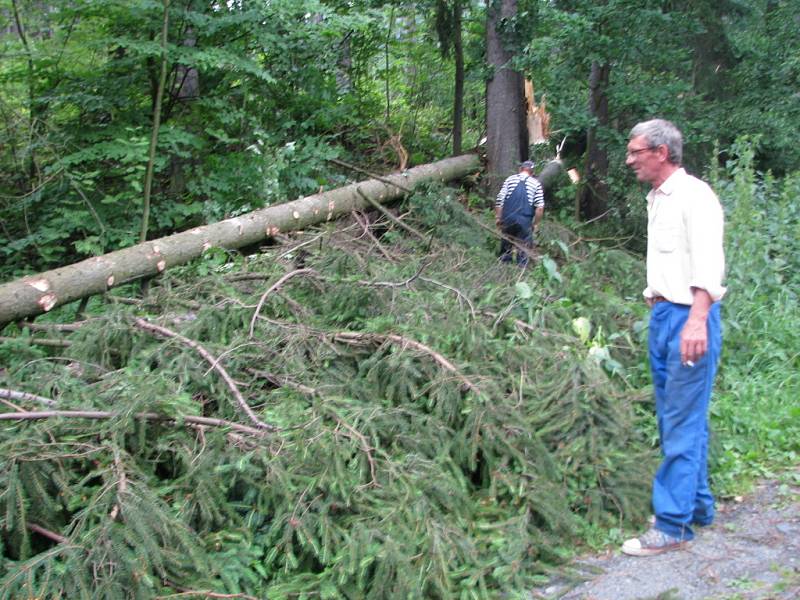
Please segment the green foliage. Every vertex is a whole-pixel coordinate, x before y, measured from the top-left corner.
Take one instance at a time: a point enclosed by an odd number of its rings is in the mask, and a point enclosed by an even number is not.
[[[797,173],[781,181],[754,171],[755,146],[742,139],[732,149],[729,163],[732,179],[717,181],[717,187],[727,213],[727,232],[728,292],[725,302],[725,338],[718,397],[711,409],[720,430],[716,445],[717,485],[723,493],[731,493],[758,477],[771,474],[782,466],[795,464],[800,453],[797,399],[800,395],[800,380],[797,375],[800,364],[798,325],[798,259],[800,232],[800,213],[796,201],[800,186]]]
[[[626,360],[610,342],[612,332],[637,315],[617,310],[618,326],[593,308],[586,293],[579,303],[569,297],[573,270],[560,263],[560,281],[539,268],[519,272],[516,266],[499,266],[490,248],[496,241],[477,225],[452,192],[434,186],[409,200],[404,219],[431,235],[428,253],[419,254],[420,241],[379,222],[373,225],[384,255],[376,261],[376,242],[342,227],[309,233],[311,244],[302,244],[304,265],[314,272],[289,278],[278,292],[262,296],[301,250],[278,246],[238,262],[251,278],[240,278],[218,252],[154,281],[147,305],[105,309],[69,337],[70,347],[13,364],[2,376],[2,387],[47,393],[62,409],[113,410],[109,420],[54,419],[5,425],[0,436],[0,451],[9,457],[0,474],[4,579],[0,583],[0,598],[34,593],[51,597],[147,597],[183,588],[278,598],[312,593],[332,597],[493,597],[526,589],[546,567],[566,556],[566,546],[584,531],[645,515],[647,478],[654,458],[634,410],[640,394],[596,356],[603,347],[609,359]],[[203,345],[228,372],[260,418],[280,430],[258,438],[229,429],[189,427],[193,414],[248,424],[223,379],[192,349],[174,339],[159,339],[132,326],[132,316],[141,314]],[[591,314],[591,328],[575,333],[573,320]],[[43,536],[36,526],[67,538],[62,544]],[[141,413],[159,414],[168,421],[143,420]]]

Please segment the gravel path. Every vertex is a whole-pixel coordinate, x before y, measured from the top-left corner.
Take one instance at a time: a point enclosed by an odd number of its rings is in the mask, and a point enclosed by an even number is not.
[[[720,505],[715,525],[701,530],[688,549],[645,558],[624,556],[616,548],[603,555],[581,558],[570,566],[586,579],[581,585],[568,584],[565,577],[556,578],[547,585],[532,591],[530,599],[598,600],[800,600],[800,468],[780,482],[775,481],[765,482],[746,497]]]

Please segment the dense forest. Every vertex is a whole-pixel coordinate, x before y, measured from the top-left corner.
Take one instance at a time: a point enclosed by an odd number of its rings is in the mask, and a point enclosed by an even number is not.
[[[615,544],[648,516],[649,480],[658,454],[646,355],[646,308],[643,303],[646,191],[625,168],[625,146],[631,125],[653,116],[673,120],[684,132],[686,169],[710,181],[725,209],[729,293],[724,305],[725,347],[712,411],[712,477],[715,494],[725,497],[797,460],[800,449],[800,208],[800,35],[799,0],[553,0],[425,0],[402,2],[364,0],[0,0],[0,289],[47,271],[144,244],[159,274],[104,281],[103,287],[0,326],[0,598],[474,598],[518,597],[577,549]],[[546,174],[546,216],[531,265],[524,269],[498,264],[492,207],[500,182],[528,158],[541,170],[557,156],[561,168]],[[288,223],[234,246],[209,240],[195,256],[161,262],[160,240],[266,211],[286,211]],[[307,220],[286,202],[300,199],[320,218]]]

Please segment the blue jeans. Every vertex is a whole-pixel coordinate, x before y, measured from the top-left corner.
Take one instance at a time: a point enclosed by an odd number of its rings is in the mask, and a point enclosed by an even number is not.
[[[530,221],[526,224],[512,222],[503,224],[501,230],[503,234],[513,239],[521,246],[531,249],[533,241],[532,232]],[[515,246],[509,241],[505,239],[501,239],[500,251],[499,255],[501,262],[511,262]],[[524,267],[528,261],[528,252],[516,247],[517,259],[517,264]]]
[[[680,333],[687,319],[690,307],[661,301],[652,307],[649,328],[649,353],[655,393],[656,411],[663,459],[653,481],[652,503],[656,519],[655,528],[669,535],[686,540],[694,539],[692,524],[709,525],[714,519],[714,499],[709,487],[707,459],[708,443],[708,412],[710,397],[720,355],[722,340],[719,303],[714,303],[709,311],[707,323],[708,339],[708,351],[694,366],[682,365],[680,355]]]

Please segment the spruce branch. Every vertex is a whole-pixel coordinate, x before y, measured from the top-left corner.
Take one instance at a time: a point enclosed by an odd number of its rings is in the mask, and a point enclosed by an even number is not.
[[[286,281],[295,276],[308,273],[314,273],[314,270],[309,268],[301,268],[285,274],[272,285],[261,297],[258,303],[251,319],[249,331],[249,338],[252,338],[254,334],[255,323],[259,315],[261,309],[267,297],[274,291],[280,288]]]
[[[192,415],[183,415],[176,417],[152,413],[134,413],[133,418],[156,422],[170,422],[174,423],[183,422],[187,426],[230,428],[235,431],[252,436],[260,437],[264,436],[264,428],[257,428],[221,419]],[[40,420],[55,418],[69,418],[102,420],[115,418],[121,416],[121,413],[106,411],[26,411],[24,412],[0,413],[0,421],[7,420],[13,421]]]
[[[481,390],[465,376],[445,357],[424,344],[410,338],[395,334],[380,334],[348,332],[339,332],[332,335],[334,339],[345,343],[378,342],[383,343],[387,341],[404,346],[409,346],[418,350],[431,357],[438,364],[446,370],[452,373],[469,389],[481,396]]]
[[[448,285],[435,280],[423,277],[420,277],[420,280],[429,283],[442,287],[455,293],[460,300],[464,300],[469,307],[472,318],[475,319],[475,310],[474,306],[468,297],[462,292],[458,289]]]
[[[250,419],[255,423],[258,428],[268,431],[277,431],[276,427],[266,423],[259,419],[255,413],[245,400],[234,381],[224,368],[219,364],[216,358],[201,345],[195,341],[174,332],[167,328],[153,324],[141,318],[136,318],[134,322],[136,326],[148,332],[175,339],[195,350],[212,365],[213,369],[217,371],[228,386],[237,402],[240,407]]]
[[[371,480],[368,484],[358,487],[380,487],[376,475],[376,465],[374,457],[372,453],[373,448],[370,445],[366,437],[352,426],[338,416],[335,419],[338,425],[346,429],[349,433],[348,437],[354,437],[359,443],[367,459],[370,469]]]

